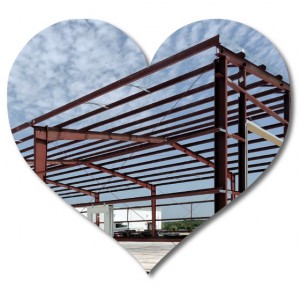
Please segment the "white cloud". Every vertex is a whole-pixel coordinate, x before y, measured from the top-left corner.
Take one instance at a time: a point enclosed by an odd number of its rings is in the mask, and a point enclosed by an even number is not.
[[[8,106],[10,122],[12,127],[45,113],[55,108],[82,96],[146,66],[145,57],[137,45],[121,31],[113,26],[101,21],[72,20],[58,23],[51,26],[32,38],[19,54],[11,70],[8,85]],[[19,114],[22,110],[27,112]]]

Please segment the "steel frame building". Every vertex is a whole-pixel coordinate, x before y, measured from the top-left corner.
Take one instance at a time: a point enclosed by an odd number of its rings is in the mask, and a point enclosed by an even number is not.
[[[290,85],[279,75],[274,75],[267,71],[266,66],[255,64],[249,60],[243,52],[236,53],[222,45],[218,35],[173,55],[99,89],[12,129],[12,133],[17,137],[22,134],[16,142],[24,158],[40,178],[65,200],[71,199],[73,207],[82,207],[107,204],[111,205],[128,204],[132,206],[152,206],[152,237],[156,235],[156,207],[198,203],[213,203],[215,214],[246,189],[247,167],[249,174],[261,174],[268,166],[278,152],[278,147],[272,143],[266,143],[264,138],[251,137],[246,151],[246,120],[263,121],[262,128],[283,139],[287,131],[290,113]],[[160,72],[192,58],[198,59],[208,50],[214,54],[214,61],[166,79],[160,76]],[[154,85],[140,88],[138,92],[114,101],[111,95],[124,89],[148,77],[155,77],[156,81]],[[112,101],[75,117],[69,117],[67,112],[87,103],[106,96]],[[197,188],[185,190],[182,186],[175,193],[172,187],[179,183],[188,185],[197,184]],[[193,80],[193,84],[178,93],[176,86],[186,84]],[[134,107],[125,112],[113,113],[120,107]],[[212,194],[213,198],[205,201],[198,197],[207,194]],[[59,122],[49,127],[47,120],[58,118]],[[161,193],[156,192],[158,187],[168,189]],[[180,202],[163,201],[177,198]],[[117,168],[112,168],[113,164],[123,163]],[[210,182],[210,186],[201,186],[203,182]],[[175,104],[184,99],[184,103],[180,106]],[[104,196],[114,194],[110,199]],[[137,102],[136,106],[130,104]],[[93,119],[92,123],[87,121]]]

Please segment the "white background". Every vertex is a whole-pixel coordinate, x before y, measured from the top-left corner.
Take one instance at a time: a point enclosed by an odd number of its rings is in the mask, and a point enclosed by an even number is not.
[[[1,183],[0,236],[0,285],[5,287],[16,286],[98,286],[105,284],[128,286],[181,286],[186,285],[217,286],[299,286],[300,250],[299,166],[299,120],[297,92],[299,88],[299,44],[297,27],[300,23],[295,1],[213,1],[162,1],[115,1],[111,0],[103,1],[11,1],[1,1],[0,18],[1,51],[0,62],[0,132]],[[53,23],[72,18],[90,18],[104,20],[120,28],[135,40],[150,60],[163,41],[173,32],[183,26],[202,19],[223,18],[242,22],[258,30],[270,39],[284,55],[293,81],[293,114],[289,137],[279,157],[262,180],[234,205],[212,221],[183,244],[149,276],[127,252],[66,205],[38,180],[20,156],[11,136],[6,113],[6,88],[9,71],[18,53],[30,38]]]

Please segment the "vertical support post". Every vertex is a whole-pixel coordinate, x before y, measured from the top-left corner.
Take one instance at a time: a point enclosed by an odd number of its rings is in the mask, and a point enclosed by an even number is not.
[[[247,159],[246,161],[247,154],[246,150],[247,146],[246,142],[240,141],[238,143],[238,188],[239,192],[243,192],[247,187],[247,166],[246,168]],[[240,93],[238,103],[238,135],[243,138],[245,139],[246,137],[246,120],[247,114],[246,97],[244,93]],[[240,74],[241,74],[238,81],[239,86],[245,90],[246,86],[246,73],[245,69],[241,68],[240,70]]]
[[[113,237],[114,233],[113,222],[114,218],[113,217],[113,206],[111,205],[106,206],[108,205],[104,206],[105,209],[104,214],[104,231],[109,235],[112,237]]]
[[[130,229],[129,222],[129,207],[127,207],[127,229],[129,230]]]
[[[100,214],[98,213],[96,213],[96,225],[99,226],[100,226]],[[95,203],[99,203],[100,199],[99,194],[96,194],[95,197]]]
[[[46,177],[47,159],[47,131],[46,129],[42,129],[39,127],[34,127],[34,170],[37,175],[44,181],[46,181]]]
[[[284,95],[284,119],[288,121],[289,123],[290,117],[290,93],[288,92],[287,91]],[[287,131],[288,127],[286,124],[284,127],[284,136],[286,136]]]
[[[215,213],[225,207],[227,203],[227,133],[220,131],[214,134],[214,140],[215,165],[214,178],[214,184],[216,188],[219,188],[225,192],[216,193],[214,197],[214,205]],[[215,127],[220,128],[227,131],[227,61],[225,57],[221,57],[215,60],[215,99],[214,103],[215,105],[214,109],[215,109],[214,113]]]
[[[156,189],[153,185],[151,188],[151,197],[152,197],[151,201],[151,205],[152,221],[152,237],[155,237],[156,235],[156,197],[155,199],[156,193]]]
[[[104,232],[106,232],[109,236],[113,237],[114,233],[114,229],[113,225],[114,221],[113,212],[113,206],[111,205],[104,205],[102,206],[91,206],[87,207],[87,219],[93,222],[93,214],[97,214],[104,213]]]
[[[231,202],[234,198],[235,200],[235,195],[234,193],[236,190],[235,173],[234,175],[232,172],[231,177],[231,191],[232,189]]]

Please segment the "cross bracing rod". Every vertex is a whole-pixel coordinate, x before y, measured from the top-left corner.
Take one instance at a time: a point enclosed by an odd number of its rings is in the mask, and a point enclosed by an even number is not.
[[[178,117],[174,119],[169,120],[165,122],[160,123],[160,127],[161,126],[165,124],[171,123],[177,120],[181,120],[194,116],[199,115],[205,112],[205,110],[208,112],[212,110],[211,108],[207,109],[205,109],[200,111],[195,113],[193,113],[183,116]],[[190,107],[195,106],[199,104],[203,104],[214,99],[214,97],[212,97],[192,103],[185,106],[187,110]],[[135,124],[135,122],[131,122],[130,123],[124,124],[121,126],[107,130],[106,132],[112,132],[121,128],[126,128]],[[261,97],[270,93],[276,92],[276,89],[273,89],[258,93],[253,96],[257,97]],[[144,128],[153,129],[153,124],[149,126],[137,129],[131,131],[131,133],[134,133],[139,132],[144,130]],[[96,144],[92,142],[81,146],[81,148],[95,145]],[[268,104],[266,103],[271,103],[271,100],[275,102],[275,99],[271,99],[263,101],[263,103]],[[58,146],[59,148],[64,147],[68,145],[70,145],[70,141],[69,143],[65,143]],[[234,101],[229,102],[229,106],[234,105],[238,102],[236,100]],[[76,147],[67,150],[68,154],[71,151],[78,149],[78,147]],[[23,152],[30,150],[32,148],[28,147],[20,151]],[[47,149],[49,153],[57,148],[55,147]],[[137,120],[136,123],[140,123],[146,120],[147,118],[145,119]],[[157,114],[158,117],[165,115],[165,112]],[[249,105],[248,109],[250,109],[257,106],[253,105]],[[237,111],[237,109],[233,110],[230,110],[229,113],[233,113]],[[58,152],[53,154],[50,156],[54,156],[59,154],[62,152]],[[151,120],[157,117],[152,116],[148,119]],[[279,99],[278,100],[282,98],[283,100],[283,96],[279,96],[281,97],[275,97]],[[31,158],[29,157],[33,155],[28,155],[24,158]],[[181,106],[178,110],[179,111],[183,110]],[[160,130],[155,131],[155,134],[156,133],[160,132]],[[177,109],[175,109],[171,111],[172,113]],[[148,136],[150,135],[148,134],[147,134],[143,136]],[[149,134],[153,135],[154,133]]]
[[[137,173],[142,173],[152,171],[157,171],[157,169],[163,169],[175,167],[179,167],[177,161],[176,163],[157,166],[149,168],[139,169],[130,173],[130,176]],[[273,154],[268,154],[249,158],[249,162],[251,161],[272,158],[276,156],[276,153],[271,153]],[[185,161],[180,161],[180,166],[195,164],[195,160],[189,160]],[[77,179],[83,177],[88,177],[85,175],[75,175],[77,176],[65,177],[64,180],[66,180]],[[159,163],[165,160],[170,160],[167,158],[163,158],[165,159],[160,159],[154,160],[148,163]],[[76,184],[81,183],[88,182],[91,180],[89,179],[85,180],[83,180],[72,182],[72,184]],[[106,180],[112,177],[110,176],[106,176],[104,177],[100,177],[94,178],[97,180]],[[200,170],[208,167],[204,166],[198,166],[190,169],[189,170],[197,169],[195,170]],[[229,162],[228,160],[228,165],[236,164],[239,160],[230,160]],[[98,174],[98,172],[89,172],[89,175],[94,176]],[[184,157],[181,155],[176,155],[175,157],[169,158],[172,159],[176,159],[180,157]],[[137,166],[141,165],[141,163],[132,165],[133,166]],[[214,158],[212,157],[208,157],[206,158],[210,160]],[[229,169],[235,169],[235,166],[233,166]],[[130,165],[125,168],[129,168],[132,166]],[[181,169],[178,171],[182,171]],[[269,160],[268,163],[270,163]]]
[[[131,157],[131,159],[134,159],[139,158],[144,156],[148,156],[165,152],[170,151],[173,149],[171,148],[167,148],[162,150],[153,152],[149,152],[145,154],[136,155]],[[59,170],[63,168],[67,168],[67,166],[60,166],[53,168],[49,168],[47,171],[48,173],[54,171]],[[101,165],[114,164],[123,160],[114,160],[110,161],[101,163]],[[265,126],[262,128],[267,128],[267,129],[279,127],[282,125],[280,124],[276,124],[272,125]],[[71,172],[76,171],[78,170],[70,170],[72,171],[65,171],[61,173],[57,173],[51,176],[56,176],[61,174]],[[209,149],[205,151],[203,150],[196,151],[199,152],[208,152],[213,151],[213,149]],[[237,142],[236,144],[230,144],[228,147],[228,148],[235,147],[237,146]],[[212,141],[212,139],[207,139],[209,140],[202,141],[201,143],[207,143]],[[195,145],[200,144],[200,143],[195,143],[187,145],[186,144],[187,147]],[[262,141],[261,139],[257,139],[252,141],[253,143]],[[80,164],[83,162],[77,161],[76,162],[76,163]],[[70,167],[74,167],[72,166],[70,165]],[[82,169],[77,169],[80,170]]]
[[[143,187],[152,190],[156,187],[148,183],[132,177],[118,172],[113,170],[108,169],[101,166],[90,163],[85,163],[86,166],[100,171],[106,173],[110,174],[114,176],[119,177],[126,180],[130,181]]]
[[[114,188],[105,188],[108,190],[104,191],[101,191],[100,194],[105,194],[113,192],[113,193],[130,191],[133,190],[140,190],[141,187],[139,187],[131,183],[127,183],[129,184],[117,186],[121,188],[112,189]],[[156,187],[163,186],[169,186],[174,184],[178,184],[178,179],[175,178],[171,179],[166,178],[168,179],[158,179],[154,181]],[[200,178],[193,177],[195,178],[182,179],[181,178],[180,183],[187,183],[203,181],[207,181],[208,179],[212,180],[214,179],[214,175],[207,175],[209,176],[204,176]],[[260,173],[264,172],[267,167],[263,167],[265,168],[257,168],[249,170],[248,173]],[[92,191],[99,191],[99,186],[95,185],[97,186],[88,190]],[[61,190],[59,191],[54,191],[58,193],[63,192],[66,190]],[[67,198],[71,198],[73,196],[71,196]],[[84,195],[78,195],[81,196],[86,196]]]
[[[195,179],[180,180],[180,183],[189,183],[202,180],[206,181],[209,180],[213,180],[214,178],[213,174],[212,176],[210,176],[204,177],[200,179],[194,178]],[[136,187],[128,187],[121,189],[114,190],[103,192],[100,193],[102,194],[109,193],[113,192],[113,193],[125,191],[130,191],[137,190],[140,188],[135,186]],[[178,180],[174,180],[176,181],[170,181],[161,183],[157,183],[155,186],[157,187],[162,186],[169,186],[175,184],[175,185],[178,184]],[[265,168],[261,169],[250,170],[249,169],[248,174],[253,173],[261,173],[265,171],[267,169]],[[70,196],[62,197],[64,199],[78,197],[82,197],[86,195],[79,194],[78,195],[74,195]],[[99,190],[99,188],[94,188],[96,189],[91,189],[94,190]],[[185,196],[189,196],[188,194]]]
[[[160,70],[190,57],[208,49],[215,46],[219,43],[219,36],[215,36],[205,41],[195,45],[185,50],[171,56],[165,59],[136,72],[117,81],[104,87],[97,90],[85,96],[73,101],[45,114],[34,119],[30,122],[27,122],[16,127],[12,129],[12,133],[18,132],[26,128],[39,123],[71,109],[83,103],[90,101],[94,99],[117,89],[121,87],[131,83],[141,78],[149,75]]]
[[[77,204],[71,205],[74,207],[78,207],[91,206],[107,204],[108,205],[112,205],[120,203],[126,203],[133,202],[146,201],[150,200],[154,198],[157,200],[163,199],[174,198],[184,197],[189,196],[193,196],[211,194],[219,193],[221,189],[215,188],[208,188],[210,189],[193,190],[180,192],[163,194],[157,194],[154,196],[132,197],[134,198],[117,199],[115,200],[103,201],[99,203],[95,203],[95,202],[91,203]]]
[[[210,175],[214,172],[209,170],[210,171],[199,172],[200,167],[191,167],[193,168],[178,170],[179,171],[174,170],[169,172],[154,173],[150,175],[141,176],[140,178],[147,178],[152,182],[158,182],[172,179],[176,179],[188,177],[192,177],[196,176],[198,181],[207,178],[202,175]],[[105,184],[105,189],[115,189],[118,187],[124,187],[125,185],[124,180],[118,180],[112,181],[108,183],[104,181],[100,181],[102,178],[95,178],[97,181],[97,183],[91,183],[91,180],[84,181],[72,182],[69,184],[78,184],[89,183],[84,185],[87,188]],[[249,165],[249,167],[259,167],[269,165],[272,161],[266,161],[261,163],[254,163]],[[172,174],[176,174],[187,171],[192,171],[197,169],[197,172],[195,173],[184,174],[166,177],[165,175]],[[249,160],[252,161],[259,159],[269,158],[271,156],[267,155],[268,156],[264,156],[254,157]],[[236,170],[238,171],[236,166],[232,166],[230,170]],[[126,186],[132,185],[136,183],[126,183]],[[237,160],[233,161],[230,161],[230,164],[236,163]],[[273,157],[277,154],[272,154],[271,157]],[[163,177],[161,178],[154,179],[157,177]],[[119,182],[121,184],[114,185]],[[231,175],[235,175],[232,172]],[[55,192],[59,192],[63,190],[57,191]],[[104,193],[106,192],[101,192]]]
[[[129,116],[158,106],[164,104],[182,97],[186,97],[191,95],[197,92],[200,92],[213,87],[214,83],[213,82],[203,85],[195,89],[191,89],[188,93],[181,93],[168,98],[145,106],[122,114],[91,125],[85,127],[80,130],[87,130],[95,128],[111,122],[117,120],[124,118]],[[248,90],[259,86],[262,84],[262,80],[248,85],[247,88]],[[32,138],[32,136],[28,136],[19,140],[19,143],[24,142]],[[229,76],[230,79],[234,79],[240,74],[238,73],[233,75]],[[67,125],[65,124],[59,124],[53,127],[61,128]],[[137,94],[126,98],[130,102],[129,98],[136,99]],[[21,150],[21,152],[25,152],[31,149],[30,148],[26,148]],[[230,91],[228,95],[232,95],[236,93],[234,90]],[[60,146],[61,147],[66,146],[72,143],[66,143]],[[111,104],[110,107],[112,108],[115,104]],[[207,102],[207,99],[202,100]],[[124,105],[124,98],[122,102]],[[72,121],[67,124],[73,123]],[[210,65],[208,69],[211,69]],[[113,131],[112,129],[108,131]],[[51,149],[48,150],[51,151]],[[103,109],[105,108],[100,108]]]
[[[73,153],[72,156],[73,157],[77,155],[84,154],[84,153],[93,151],[93,149],[87,149],[89,150],[80,151],[82,152]],[[275,99],[269,99],[262,102],[265,104],[271,103],[277,100]],[[120,144],[118,143],[111,143],[100,147],[102,148],[103,148],[107,146],[109,147]],[[284,104],[279,104],[281,105],[275,105],[269,108],[275,109],[282,106]],[[251,110],[253,107],[257,107],[253,104],[251,105],[249,105],[248,110]],[[235,110],[230,110],[229,113],[230,114],[237,112],[237,109],[233,109]],[[173,128],[177,128],[179,126],[176,126],[173,125],[167,129],[169,130]],[[61,152],[57,152],[59,153],[51,154],[51,157],[61,154]],[[213,115],[209,116],[207,116],[206,119],[212,119],[213,117]],[[249,116],[251,116],[255,113],[252,112],[248,112]],[[135,130],[132,132],[138,132],[143,129],[137,129],[139,130]],[[230,125],[230,121],[234,118],[230,117],[229,117],[229,123]],[[145,137],[149,136],[151,134],[144,134]],[[100,148],[96,146],[95,150],[97,150]],[[202,118],[202,120],[205,120],[205,118]],[[173,122],[175,120],[173,120],[169,122]],[[195,122],[196,122],[200,120],[195,120]],[[194,121],[193,121],[190,123],[194,123]],[[125,146],[124,146],[121,148],[125,148]],[[70,149],[69,151],[68,149],[68,155],[69,153]],[[48,149],[48,151],[50,150],[52,149]],[[86,145],[89,146],[90,144]],[[282,97],[281,97],[282,99],[284,98]],[[61,158],[62,160],[64,159],[62,158]],[[65,163],[68,164],[68,162]],[[210,107],[209,110],[211,109]],[[182,118],[181,116],[180,119]]]

